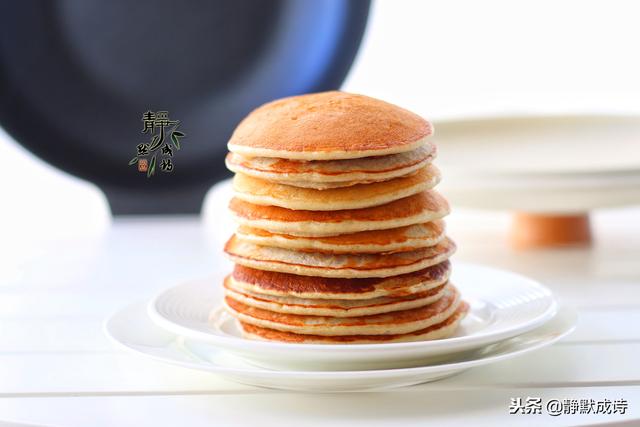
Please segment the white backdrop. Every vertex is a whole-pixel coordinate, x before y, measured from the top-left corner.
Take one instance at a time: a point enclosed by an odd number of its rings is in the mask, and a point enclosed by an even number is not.
[[[515,112],[551,111],[640,112],[640,27],[637,23],[640,15],[640,2],[603,0],[599,1],[556,0],[514,1],[503,0],[465,1],[439,0],[380,0],[374,4],[363,46],[343,89],[367,94],[397,103],[432,119],[454,116]],[[0,235],[15,237],[16,244],[27,244],[29,237],[45,232],[50,235],[101,233],[110,222],[105,198],[95,187],[51,168],[22,149],[0,131]]]

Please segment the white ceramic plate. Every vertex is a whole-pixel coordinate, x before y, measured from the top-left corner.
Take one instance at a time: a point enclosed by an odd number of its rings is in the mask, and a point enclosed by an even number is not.
[[[529,116],[491,117],[435,122],[434,142],[438,145],[438,164],[445,178],[440,188],[453,205],[492,209],[513,209],[531,212],[585,212],[594,208],[640,203],[640,116],[574,115],[570,116]]]
[[[455,263],[451,280],[460,290],[464,299],[470,303],[471,309],[455,337],[441,340],[401,343],[345,345],[295,344],[248,340],[243,338],[237,322],[221,308],[222,288],[221,281],[213,280],[193,281],[168,289],[152,299],[148,306],[149,317],[158,325],[167,330],[188,339],[212,344],[260,366],[279,369],[328,370],[378,369],[417,366],[438,362],[456,352],[466,351],[512,337],[530,330],[549,320],[556,313],[556,302],[549,290],[535,281],[513,273],[480,266]]]
[[[209,344],[186,340],[157,326],[147,315],[144,304],[140,303],[124,308],[105,321],[105,331],[112,340],[129,351],[160,361],[193,369],[216,373],[227,379],[249,385],[290,390],[323,392],[348,391],[361,391],[406,386],[436,380],[470,368],[500,361],[549,345],[571,332],[575,327],[577,317],[575,311],[564,307],[548,322],[532,331],[487,347],[470,352],[461,353],[445,364],[399,369],[347,371],[311,371],[273,370],[257,367],[232,356]]]

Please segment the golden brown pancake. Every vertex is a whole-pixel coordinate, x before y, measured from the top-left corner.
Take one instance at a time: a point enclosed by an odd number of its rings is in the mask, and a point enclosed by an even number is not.
[[[318,190],[341,189],[341,188],[352,187],[356,185],[360,185],[372,183],[388,181],[388,180],[369,181],[356,181],[336,182],[320,183],[316,183],[309,181],[296,181],[280,183],[286,185],[305,189]],[[413,175],[418,172],[412,172],[412,173],[401,176],[407,178],[408,177]]]
[[[224,306],[240,323],[246,336],[253,339],[306,343],[370,343],[436,339],[452,335],[469,308],[449,281],[450,267],[449,259],[457,247],[445,234],[444,218],[449,212],[448,202],[432,189],[440,180],[440,172],[432,163],[436,153],[435,145],[428,140],[432,132],[431,123],[400,107],[366,96],[337,92],[325,92],[281,99],[264,105],[251,112],[237,127],[228,143],[227,167],[235,173],[230,209],[239,224],[238,230],[225,245],[225,252],[236,265],[234,272],[224,280]]]
[[[388,253],[414,250],[435,245],[445,238],[445,225],[443,220],[437,220],[432,222],[385,230],[367,231],[356,233],[322,237],[306,237],[275,233],[245,226],[240,226],[236,233],[242,239],[258,245],[284,248],[309,252],[342,253]]]
[[[262,157],[247,157],[234,153],[229,153],[226,158],[226,165],[231,171],[270,181],[302,187],[323,189],[331,186],[335,188],[365,183],[379,182],[411,174],[432,162],[436,153],[435,144],[429,143],[412,151],[392,155],[355,159],[324,161],[304,161]]]
[[[229,239],[224,249],[233,262],[249,267],[264,270],[311,276],[347,278],[388,277],[420,270],[447,260],[455,251],[455,244],[448,237],[435,246],[406,252],[399,252],[385,255],[375,254],[334,254],[302,252],[279,248],[260,246],[241,239],[234,235]]]
[[[235,196],[250,203],[261,205],[276,206],[296,210],[330,211],[350,209],[358,209],[381,205],[406,197],[413,195],[434,187],[440,181],[440,173],[434,165],[427,165],[416,173],[406,177],[402,177],[387,181],[370,184],[361,184],[348,187],[322,190],[296,187],[283,184],[275,183],[241,174],[236,174],[233,180],[233,187]]]
[[[304,276],[275,272],[254,269],[237,264],[229,280],[234,282],[234,288],[259,294],[283,297],[287,296],[312,299],[329,299],[354,300],[371,299],[381,297],[402,297],[430,290],[444,284],[449,278],[451,268],[449,260],[416,272],[385,278],[341,279]]]
[[[290,97],[268,103],[251,112],[236,128],[228,144],[229,151],[250,157],[271,157],[304,160],[324,160],[347,159],[394,154],[413,150],[424,144],[432,129],[430,123],[417,115],[397,106],[366,96],[333,91]]]
[[[346,317],[352,317],[372,315],[415,308],[433,303],[443,296],[446,284],[444,284],[430,290],[402,297],[382,297],[365,300],[349,300],[309,299],[286,296],[281,297],[250,292],[235,286],[235,282],[228,276],[224,282],[225,294],[237,301],[250,306],[275,312],[304,315]]]
[[[244,322],[240,322],[246,337],[251,339],[303,344],[356,344],[422,341],[447,338],[453,335],[461,322],[469,311],[469,305],[463,301],[452,315],[443,321],[423,329],[406,334],[364,335],[327,336],[303,334],[299,334],[261,327]]]
[[[252,324],[260,327],[301,334],[321,335],[325,336],[348,335],[373,335],[404,334],[414,332],[442,322],[452,315],[457,310],[460,303],[460,296],[458,290],[450,284],[445,287],[444,295],[434,303],[413,309],[369,316],[348,317],[312,316],[278,313],[246,305],[227,295],[224,299],[226,309],[235,317],[242,322]]]
[[[414,224],[429,222],[442,218],[449,213],[449,206],[445,199],[434,190],[429,190],[383,205],[370,208],[335,211],[304,211],[287,209],[274,206],[267,206],[257,205],[235,198],[231,200],[229,207],[235,219],[242,225],[266,230],[277,233],[301,236],[328,236],[360,232],[370,230],[378,230],[396,228]]]

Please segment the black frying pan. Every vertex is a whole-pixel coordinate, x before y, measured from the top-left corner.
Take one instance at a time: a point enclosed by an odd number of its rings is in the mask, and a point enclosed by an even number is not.
[[[130,0],[82,0],[70,1],[26,0],[0,2],[0,123],[17,141],[42,158],[61,169],[93,182],[105,191],[114,214],[194,213],[199,211],[204,194],[213,183],[227,176],[224,161],[227,139],[238,121],[252,109],[269,100],[289,95],[339,88],[357,51],[366,24],[369,0],[230,0],[226,1]],[[136,153],[136,145],[148,139],[142,132],[141,114],[147,111],[170,111],[171,118],[181,120],[180,128],[186,135],[174,157],[174,170],[147,178],[127,163]]]

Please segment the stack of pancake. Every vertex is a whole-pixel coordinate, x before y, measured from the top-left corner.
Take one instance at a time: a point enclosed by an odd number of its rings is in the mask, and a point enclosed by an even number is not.
[[[281,99],[258,108],[239,124],[228,145],[227,167],[236,173],[233,183],[234,195],[229,208],[240,226],[225,246],[225,251],[236,264],[234,272],[225,279],[225,307],[238,320],[248,338],[301,343],[369,343],[436,339],[452,335],[469,308],[449,281],[450,267],[449,259],[456,247],[446,235],[443,219],[449,212],[448,203],[432,188],[440,181],[440,173],[432,163],[436,147],[427,139],[432,132],[430,123],[409,111],[369,97],[338,92],[327,92]]]

